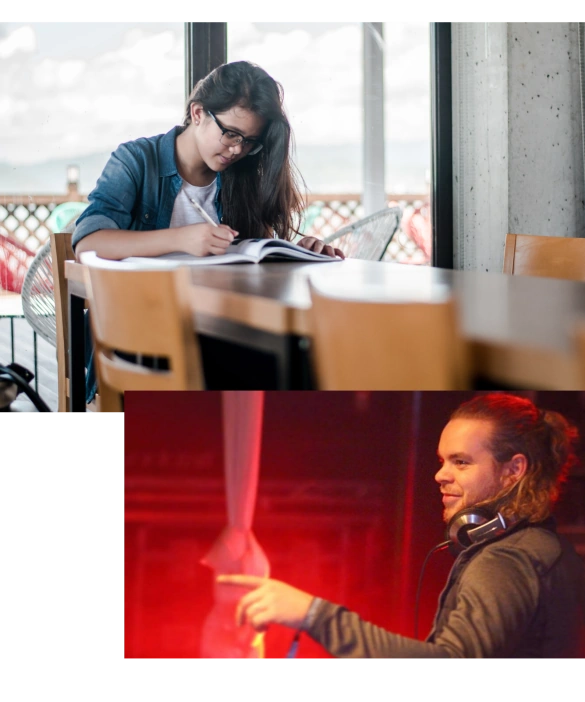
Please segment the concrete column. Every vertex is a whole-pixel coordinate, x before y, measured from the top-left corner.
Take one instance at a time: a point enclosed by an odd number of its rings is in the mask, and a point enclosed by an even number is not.
[[[508,85],[507,62],[507,29],[505,23],[455,23],[452,28],[453,134],[454,222],[454,268],[490,271],[501,270],[503,262],[503,247],[508,226]]]
[[[510,113],[509,144],[509,225],[511,233],[516,233],[577,237],[585,237],[583,151],[581,116],[578,23],[509,23],[508,30],[509,109]]]
[[[453,65],[454,219],[455,268],[501,272],[507,232],[555,236],[585,236],[585,195],[579,61],[578,23],[454,23],[452,34]]]

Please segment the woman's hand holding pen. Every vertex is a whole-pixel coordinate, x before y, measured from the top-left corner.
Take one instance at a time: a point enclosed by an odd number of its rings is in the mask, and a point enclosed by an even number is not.
[[[179,238],[179,247],[177,250],[196,256],[205,256],[211,254],[216,255],[225,253],[227,248],[238,234],[237,232],[226,225],[213,225],[206,223],[200,223],[182,227],[175,230]]]
[[[321,253],[333,257],[338,257],[344,259],[345,257],[344,253],[339,249],[326,244],[321,240],[315,237],[307,236],[298,241],[297,245],[317,253]]]
[[[221,575],[216,578],[218,583],[252,588],[250,592],[243,596],[237,606],[236,617],[238,625],[248,623],[257,631],[261,632],[266,630],[271,622],[295,628],[299,628],[304,620],[313,599],[312,595],[277,580],[248,575]]]
[[[194,208],[205,221],[205,223],[192,225],[184,229],[189,229],[196,230],[196,238],[192,241],[198,252],[194,248],[182,249],[186,252],[198,256],[204,256],[210,254],[216,255],[225,253],[227,248],[238,235],[238,232],[223,224],[216,224],[209,215],[196,200],[190,198],[190,201]]]

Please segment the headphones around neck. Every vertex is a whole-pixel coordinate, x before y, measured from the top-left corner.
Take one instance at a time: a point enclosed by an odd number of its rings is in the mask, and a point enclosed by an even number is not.
[[[445,536],[446,541],[442,542],[429,551],[422,565],[416,596],[415,609],[415,638],[418,638],[418,611],[424,571],[429,557],[434,553],[454,546],[455,551],[460,552],[487,539],[502,535],[513,525],[517,523],[517,519],[513,517],[507,520],[498,512],[494,512],[485,507],[469,507],[461,510],[452,517],[447,526]]]
[[[506,521],[499,511],[495,514],[484,507],[469,507],[460,511],[453,516],[447,525],[445,538],[461,549],[465,549],[486,539],[498,536],[504,533],[516,521],[512,520]]]

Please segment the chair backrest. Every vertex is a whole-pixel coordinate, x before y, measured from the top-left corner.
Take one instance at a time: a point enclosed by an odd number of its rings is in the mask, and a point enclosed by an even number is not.
[[[400,224],[402,212],[398,206],[381,210],[341,229],[329,236],[324,238],[324,242],[342,250],[346,257],[367,260],[381,261],[387,248]]]
[[[38,334],[54,347],[56,346],[56,330],[55,307],[51,249],[51,244],[48,240],[36,253],[24,277],[21,294],[22,298],[23,313],[28,322],[34,330]]]
[[[68,305],[67,282],[65,275],[65,260],[76,260],[72,246],[72,233],[64,233],[51,233],[50,238],[55,314],[58,375],[58,411],[67,411],[67,406],[69,394],[68,383],[69,374],[68,369]]]
[[[312,305],[311,312],[312,341],[311,350],[317,384],[320,390],[446,390],[469,388],[469,367],[466,347],[460,335],[455,302],[449,298],[438,301],[365,302],[331,297],[318,290],[310,283]]]
[[[581,319],[577,324],[575,328],[575,339],[577,347],[577,362],[579,377],[578,384],[575,390],[585,390],[585,319]]]
[[[506,238],[503,272],[507,274],[557,278],[570,280],[585,281],[585,239],[581,238],[515,234],[508,234]]]
[[[170,270],[140,271],[118,270],[89,266],[85,270],[90,308],[90,314],[95,350],[94,357],[98,382],[99,411],[122,411],[121,394],[127,390],[195,390],[204,389],[201,361],[188,294],[190,272],[185,268]],[[123,360],[115,351],[127,354],[168,359],[168,370],[153,369]]]

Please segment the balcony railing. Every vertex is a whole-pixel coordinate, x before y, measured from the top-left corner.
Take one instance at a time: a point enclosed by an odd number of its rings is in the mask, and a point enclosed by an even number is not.
[[[21,243],[33,254],[48,239],[50,228],[47,221],[55,207],[66,202],[82,202],[87,197],[79,193],[77,183],[70,181],[67,193],[32,195],[0,195],[0,233]],[[430,224],[427,194],[389,194],[386,199],[391,206],[398,204],[403,210],[404,214],[401,225],[387,251],[386,260],[416,264],[428,264],[430,260]],[[350,193],[334,194],[312,194],[308,196],[303,225],[303,234],[321,237],[331,234],[342,227],[364,217],[360,194]]]
[[[81,202],[86,200],[86,196],[79,193],[77,182],[69,182],[67,192],[59,194],[16,194],[0,195],[0,234],[14,238],[34,253],[48,239],[50,231],[47,221],[51,213],[58,205],[68,202]]]

